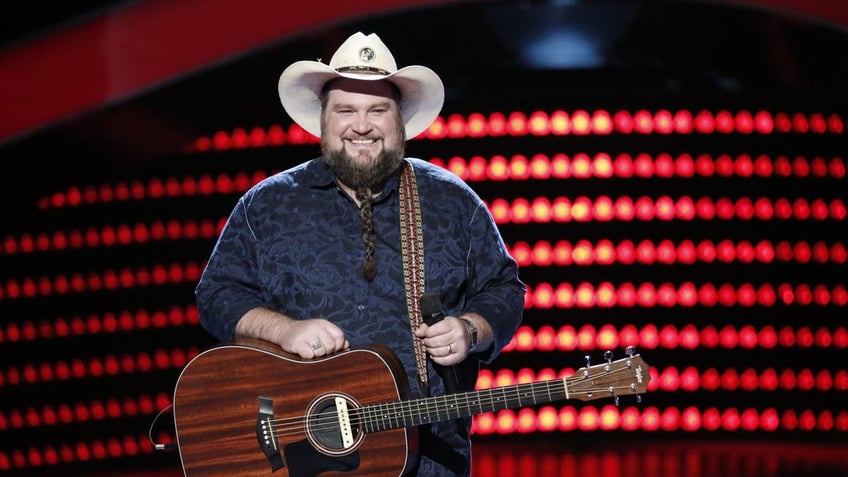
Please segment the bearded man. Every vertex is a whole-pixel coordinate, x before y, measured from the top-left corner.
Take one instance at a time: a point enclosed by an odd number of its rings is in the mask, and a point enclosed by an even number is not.
[[[405,157],[405,141],[425,131],[441,111],[445,92],[440,78],[431,69],[416,65],[398,69],[392,54],[377,36],[355,33],[340,46],[327,66],[319,61],[298,61],[284,70],[277,86],[283,108],[296,123],[321,139],[322,156],[265,179],[243,194],[233,209],[196,288],[200,322],[207,331],[222,341],[247,338],[264,340],[304,360],[320,360],[352,348],[376,344],[389,348],[402,364],[411,398],[445,394],[450,379],[456,379],[454,392],[474,389],[480,364],[492,361],[509,342],[520,323],[526,289],[485,204],[470,187],[450,172],[419,159]],[[469,476],[471,471],[470,418],[459,418],[419,426],[420,447],[398,473],[431,476]],[[423,322],[417,304],[425,291],[443,304],[443,319],[429,325]],[[294,476],[297,465],[308,467],[321,456],[303,457],[303,447],[291,448],[283,457]],[[340,458],[324,465],[354,471],[359,463]]]

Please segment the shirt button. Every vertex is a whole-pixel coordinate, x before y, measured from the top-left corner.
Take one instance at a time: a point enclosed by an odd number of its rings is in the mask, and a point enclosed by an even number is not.
[[[357,307],[359,311],[361,311],[365,310],[365,305],[358,305],[358,307]]]

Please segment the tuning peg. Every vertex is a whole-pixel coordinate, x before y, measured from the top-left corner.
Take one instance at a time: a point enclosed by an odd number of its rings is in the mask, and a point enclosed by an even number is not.
[[[625,348],[625,353],[628,357],[632,358],[636,353],[636,350],[634,346],[630,345]]]
[[[608,350],[604,352],[604,358],[606,359],[608,363],[612,363],[613,353],[612,351]]]
[[[620,399],[618,395],[614,396],[614,403],[616,407],[619,407],[620,403]]]
[[[587,368],[591,366],[591,359],[589,355],[585,355],[584,358]]]

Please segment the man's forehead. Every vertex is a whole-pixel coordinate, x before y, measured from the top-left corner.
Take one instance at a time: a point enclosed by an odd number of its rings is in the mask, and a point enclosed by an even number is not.
[[[343,78],[339,78],[334,80],[327,85],[327,90],[331,96],[338,96],[333,92],[352,93],[382,97],[390,99],[394,99],[394,90],[391,84],[385,80],[378,80],[372,81]]]

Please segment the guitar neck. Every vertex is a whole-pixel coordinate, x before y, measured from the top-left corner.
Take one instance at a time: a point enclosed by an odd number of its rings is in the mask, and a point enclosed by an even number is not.
[[[373,432],[473,416],[482,413],[549,403],[562,400],[573,399],[588,401],[612,396],[617,400],[619,396],[644,393],[651,378],[648,365],[639,356],[629,352],[627,358],[612,361],[611,354],[607,355],[607,362],[579,369],[575,375],[564,378],[419,399],[366,406],[360,409],[360,423],[365,432]]]
[[[464,418],[483,413],[547,403],[568,399],[566,378],[518,385],[404,401],[365,406],[360,411],[360,417],[365,432],[374,432],[403,427],[407,427],[459,418]]]

